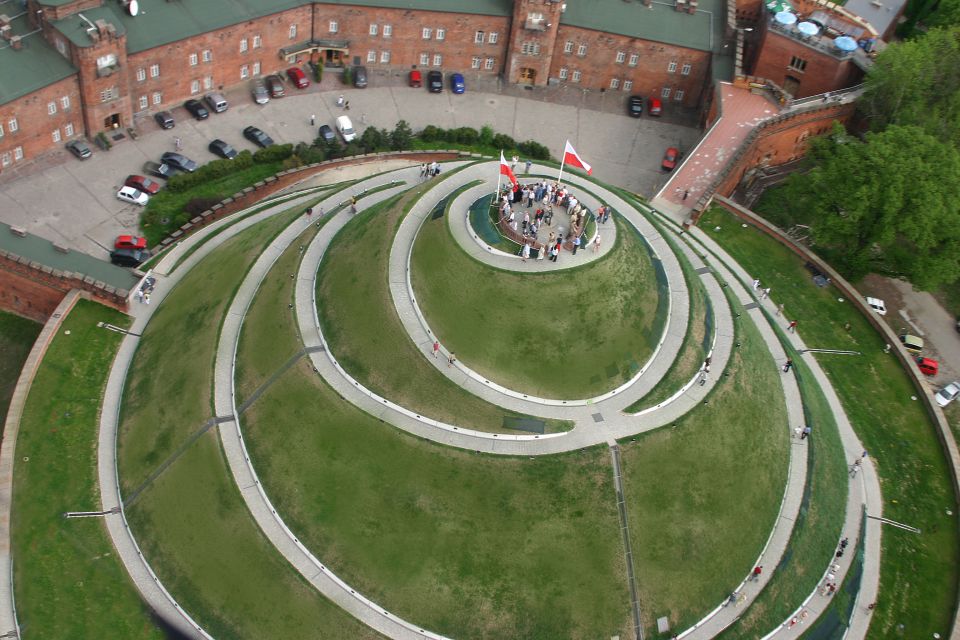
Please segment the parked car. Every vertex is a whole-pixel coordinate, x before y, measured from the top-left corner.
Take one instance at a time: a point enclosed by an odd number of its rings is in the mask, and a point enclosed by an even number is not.
[[[124,186],[130,187],[134,188],[150,195],[155,195],[161,187],[160,183],[146,177],[133,174],[135,175],[129,175],[124,182]]]
[[[161,162],[181,171],[188,172],[194,172],[198,167],[197,163],[183,155],[179,153],[171,152],[165,152],[161,157]]]
[[[118,199],[128,203],[145,206],[149,200],[149,195],[133,187],[123,186],[117,193]]]
[[[253,126],[248,126],[243,131],[244,137],[259,147],[264,148],[274,144],[274,140],[260,129]]]
[[[185,109],[192,114],[195,119],[200,120],[206,120],[209,116],[209,112],[203,105],[201,102],[195,99],[189,99],[184,104]]]
[[[209,93],[204,96],[204,100],[212,111],[216,113],[222,113],[228,110],[228,103],[223,95],[219,93],[213,92],[214,93]]]
[[[133,250],[141,249],[139,250],[146,249],[147,242],[146,238],[129,235],[121,235],[116,238],[114,249],[135,249]]]
[[[116,265],[124,267],[137,267],[149,258],[151,254],[148,250],[144,249],[116,249],[110,253],[111,262]]]
[[[336,127],[338,131],[343,138],[345,142],[352,142],[356,137],[356,133],[348,116],[343,115],[336,118]]]
[[[922,338],[906,333],[902,333],[898,336],[907,351],[915,355],[920,355],[924,347],[924,342]]]
[[[441,71],[435,70],[428,71],[427,80],[429,92],[438,93],[443,92],[443,75]]]
[[[353,69],[353,84],[355,88],[366,88],[368,85],[368,73],[366,67],[362,66],[358,66]]]
[[[939,367],[938,361],[924,357],[917,357],[916,362],[919,369],[922,373],[928,376],[933,376],[937,375]]]
[[[277,75],[270,75],[265,78],[265,83],[271,98],[282,98],[285,94],[285,87],[281,76]]]
[[[328,125],[325,124],[320,126],[318,132],[318,136],[322,138],[324,142],[331,143],[336,140],[336,136],[332,128]]]
[[[453,73],[450,77],[451,90],[455,94],[463,94],[465,91],[465,81],[463,75],[460,73]]]
[[[263,80],[258,78],[252,82],[251,91],[254,102],[260,105],[268,103],[270,99],[270,95]]]
[[[885,316],[887,312],[885,305],[885,302],[881,299],[870,297],[868,295],[865,299],[868,306],[881,316]]]
[[[160,178],[168,179],[179,172],[169,165],[150,161],[146,161],[143,166],[143,170],[147,175]]]
[[[66,144],[66,148],[79,159],[84,160],[92,156],[92,151],[85,141],[79,139],[70,141]]]
[[[153,115],[157,123],[162,129],[166,130],[174,128],[175,122],[170,112],[166,111],[161,111]]]
[[[660,116],[662,113],[662,107],[661,100],[658,98],[652,97],[648,99],[648,115],[653,116]]]
[[[662,169],[668,171],[672,171],[676,166],[679,156],[679,152],[677,148],[673,147],[668,147],[665,152],[661,164]]]
[[[208,150],[224,159],[232,159],[236,157],[238,152],[228,143],[220,139],[214,139],[208,146]]]
[[[643,100],[642,96],[636,95],[628,97],[628,114],[632,117],[641,117],[643,110]]]
[[[292,67],[286,70],[287,75],[297,88],[302,89],[309,87],[310,82],[303,70],[298,67]]]
[[[945,407],[957,398],[960,394],[960,381],[955,381],[950,383],[938,391],[935,395],[935,400],[940,407]]]
[[[409,76],[409,86],[416,88],[422,87],[422,76],[421,71],[415,69],[410,71]]]

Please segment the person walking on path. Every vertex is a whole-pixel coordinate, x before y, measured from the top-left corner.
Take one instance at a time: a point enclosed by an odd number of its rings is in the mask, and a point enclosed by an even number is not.
[[[181,151],[182,149],[182,142],[181,138],[178,136],[174,138],[174,142],[176,151]]]
[[[765,299],[768,297],[771,290],[771,287],[767,287],[762,290],[761,294],[760,299]]]
[[[310,117],[310,125],[312,128],[315,124],[315,120],[316,118],[314,114],[313,113]]]
[[[346,110],[350,110],[350,104],[348,99],[344,104],[344,109]]]
[[[530,244],[527,242],[525,242],[522,248],[521,253],[521,258],[522,262],[526,262],[529,257],[530,251]]]
[[[573,245],[573,255],[576,255],[577,251],[579,248],[581,243],[581,239],[579,235],[574,236]]]
[[[754,581],[759,580],[763,570],[763,565],[758,565],[752,571],[750,579]]]
[[[858,458],[850,467],[849,473],[851,478],[855,478],[857,474],[861,468],[861,459]],[[841,549],[845,548],[846,545],[841,541]]]
[[[796,329],[798,322],[799,321],[794,320],[790,321],[788,325],[787,330],[792,333],[796,333]]]
[[[421,180],[426,176],[427,170],[427,164],[423,162],[420,166],[420,176]]]
[[[343,107],[344,105],[345,100],[343,95],[342,94],[338,96],[336,103],[338,107]]]
[[[559,251],[558,245],[555,245],[551,248],[550,253],[550,260],[556,263],[558,259]]]
[[[689,190],[684,190],[682,198],[682,201],[686,201],[689,195]]]
[[[438,341],[436,340],[435,339],[432,349],[433,357],[436,358],[440,349],[440,345]]]
[[[804,426],[804,427],[800,437],[801,440],[807,439],[810,435],[812,431],[811,427],[808,425]]]
[[[753,281],[752,286],[754,290],[758,290],[760,286],[760,279],[756,277]]]
[[[793,363],[792,359],[788,358],[782,368],[783,373],[787,373],[792,368],[793,364]]]
[[[779,316],[783,313],[784,309],[784,303],[781,303],[777,305],[777,309],[775,315]]]
[[[597,233],[594,240],[593,245],[593,247],[594,253],[598,253],[600,249],[601,241],[601,237],[599,233]]]
[[[546,251],[546,245],[543,245],[537,252],[537,257],[536,259],[541,262],[544,258]]]
[[[453,366],[456,360],[455,353],[451,352],[448,357],[448,368]]]
[[[511,159],[511,171],[515,173],[517,163],[519,162],[519,158],[517,155],[513,155]]]
[[[529,174],[531,171],[532,165],[532,161],[528,160],[526,160],[525,165],[525,173]]]
[[[310,220],[312,215],[313,211],[312,207],[307,207],[305,210],[305,214],[307,219]]]

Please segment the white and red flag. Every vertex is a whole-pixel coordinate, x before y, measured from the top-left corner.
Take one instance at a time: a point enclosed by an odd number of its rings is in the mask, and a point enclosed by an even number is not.
[[[563,164],[568,164],[583,169],[588,175],[592,175],[592,166],[584,161],[577,153],[568,140],[566,142],[563,160]]]
[[[505,159],[502,151],[501,150],[500,167],[500,174],[507,176],[515,187],[518,185],[518,181],[510,167],[510,166]]]

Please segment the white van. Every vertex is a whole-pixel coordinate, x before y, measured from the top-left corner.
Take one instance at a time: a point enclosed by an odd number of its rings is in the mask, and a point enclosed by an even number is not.
[[[356,134],[351,121],[347,115],[341,115],[336,120],[336,128],[343,138],[345,142],[350,142],[356,139]]]
[[[204,98],[211,110],[217,113],[224,113],[228,108],[228,104],[225,98],[220,93],[208,93]]]
[[[885,316],[887,312],[885,305],[885,302],[881,299],[870,297],[865,297],[867,305],[873,309],[877,313],[882,316]]]

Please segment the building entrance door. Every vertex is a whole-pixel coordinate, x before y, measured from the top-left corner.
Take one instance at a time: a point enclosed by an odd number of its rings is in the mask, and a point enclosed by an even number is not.
[[[105,118],[104,123],[104,129],[117,129],[121,127],[121,116],[118,112]]]
[[[344,54],[341,50],[327,49],[325,51],[325,65],[338,67],[343,65],[343,58]]]
[[[531,85],[535,83],[536,75],[536,70],[532,68],[521,68],[518,81],[521,84],[529,84]]]
[[[784,82],[783,90],[787,93],[792,97],[796,97],[799,90],[800,84],[800,80],[792,76],[786,76]]]

